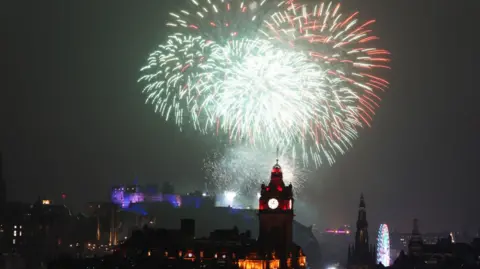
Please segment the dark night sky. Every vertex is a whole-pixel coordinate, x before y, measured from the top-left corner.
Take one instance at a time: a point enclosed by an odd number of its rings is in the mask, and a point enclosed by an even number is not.
[[[70,203],[77,208],[86,201],[106,199],[110,186],[115,183],[123,183],[138,177],[141,181],[158,182],[169,180],[187,189],[203,185],[202,159],[213,143],[192,133],[180,133],[173,124],[166,123],[147,106],[136,81],[147,54],[163,38],[165,15],[173,0],[33,1],[11,1],[3,4],[0,11],[2,19],[0,117],[0,149],[4,154],[9,200],[33,201],[40,194],[57,198],[63,190],[69,195]],[[346,4],[359,10],[367,18],[377,18],[375,32],[382,38],[381,44],[393,53],[392,71],[388,76],[392,86],[384,98],[372,128],[364,131],[352,150],[347,155],[339,157],[334,167],[323,167],[313,174],[305,195],[315,219],[307,219],[305,212],[297,216],[325,227],[354,222],[360,191],[365,193],[369,217],[372,225],[384,221],[401,230],[409,231],[412,217],[420,217],[422,230],[444,230],[480,227],[479,178],[478,165],[480,149],[478,119],[480,108],[476,103],[480,95],[474,89],[474,70],[480,70],[476,24],[480,7],[480,0],[451,1],[441,0],[350,0]]]

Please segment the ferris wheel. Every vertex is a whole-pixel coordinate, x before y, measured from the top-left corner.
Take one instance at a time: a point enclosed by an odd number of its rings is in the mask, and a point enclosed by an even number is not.
[[[386,267],[390,266],[390,241],[388,225],[386,224],[381,224],[378,231],[377,240],[377,261],[376,259],[377,264],[381,263],[382,265]]]

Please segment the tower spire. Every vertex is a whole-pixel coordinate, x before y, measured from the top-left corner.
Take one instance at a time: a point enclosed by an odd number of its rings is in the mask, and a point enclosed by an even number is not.
[[[277,144],[276,153],[276,163],[278,166],[279,158],[279,148]]]
[[[366,217],[366,213],[365,202],[363,194],[363,192],[360,197],[359,209],[358,212],[357,225],[356,240],[356,244],[360,244],[366,246],[364,247],[368,247],[368,223]]]
[[[350,246],[350,257],[347,268],[356,268],[360,267],[365,268],[366,264],[369,268],[375,268],[375,257],[376,259],[375,251],[373,246],[369,244],[368,225],[366,214],[366,210],[365,201],[363,193],[361,193],[360,198],[356,228],[355,240],[354,244]]]
[[[360,198],[359,208],[362,209],[362,208],[365,209],[366,207],[363,193],[362,191]]]

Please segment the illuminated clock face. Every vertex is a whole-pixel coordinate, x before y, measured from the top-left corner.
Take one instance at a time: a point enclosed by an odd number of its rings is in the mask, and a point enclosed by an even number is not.
[[[270,209],[276,209],[279,205],[279,203],[277,199],[273,198],[268,201],[268,205]]]

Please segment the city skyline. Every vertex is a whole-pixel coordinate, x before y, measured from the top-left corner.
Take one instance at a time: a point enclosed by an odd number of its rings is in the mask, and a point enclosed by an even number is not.
[[[3,167],[9,200],[33,201],[39,194],[51,197],[66,193],[73,208],[80,208],[86,201],[106,200],[112,185],[130,182],[137,178],[144,183],[170,181],[181,191],[201,190],[205,182],[202,170],[204,154],[219,146],[214,138],[201,136],[192,131],[179,132],[172,123],[166,122],[145,105],[137,83],[138,71],[147,54],[165,35],[161,27],[165,18],[165,5],[157,1],[131,2],[104,2],[91,5],[84,3],[8,3],[7,23],[2,26],[7,34],[6,47],[2,52],[6,62],[2,74],[2,91],[0,95],[0,149],[3,153]],[[444,1],[415,3],[415,8],[407,1],[382,2],[370,0],[362,2],[361,11],[379,22],[375,29],[381,37],[382,44],[392,52],[392,72],[388,75],[392,85],[385,95],[372,127],[363,131],[351,150],[330,167],[325,165],[310,174],[302,195],[307,221],[321,226],[336,227],[353,222],[359,193],[366,193],[370,223],[388,223],[390,227],[407,232],[411,230],[411,220],[416,217],[422,221],[422,231],[460,230],[465,227],[475,231],[480,224],[479,217],[468,212],[477,212],[480,208],[472,201],[478,190],[476,163],[480,149],[476,119],[480,112],[474,103],[473,70],[479,66],[473,50],[474,9],[477,3],[467,1],[457,5]],[[344,5],[356,6],[359,2],[351,0]]]

